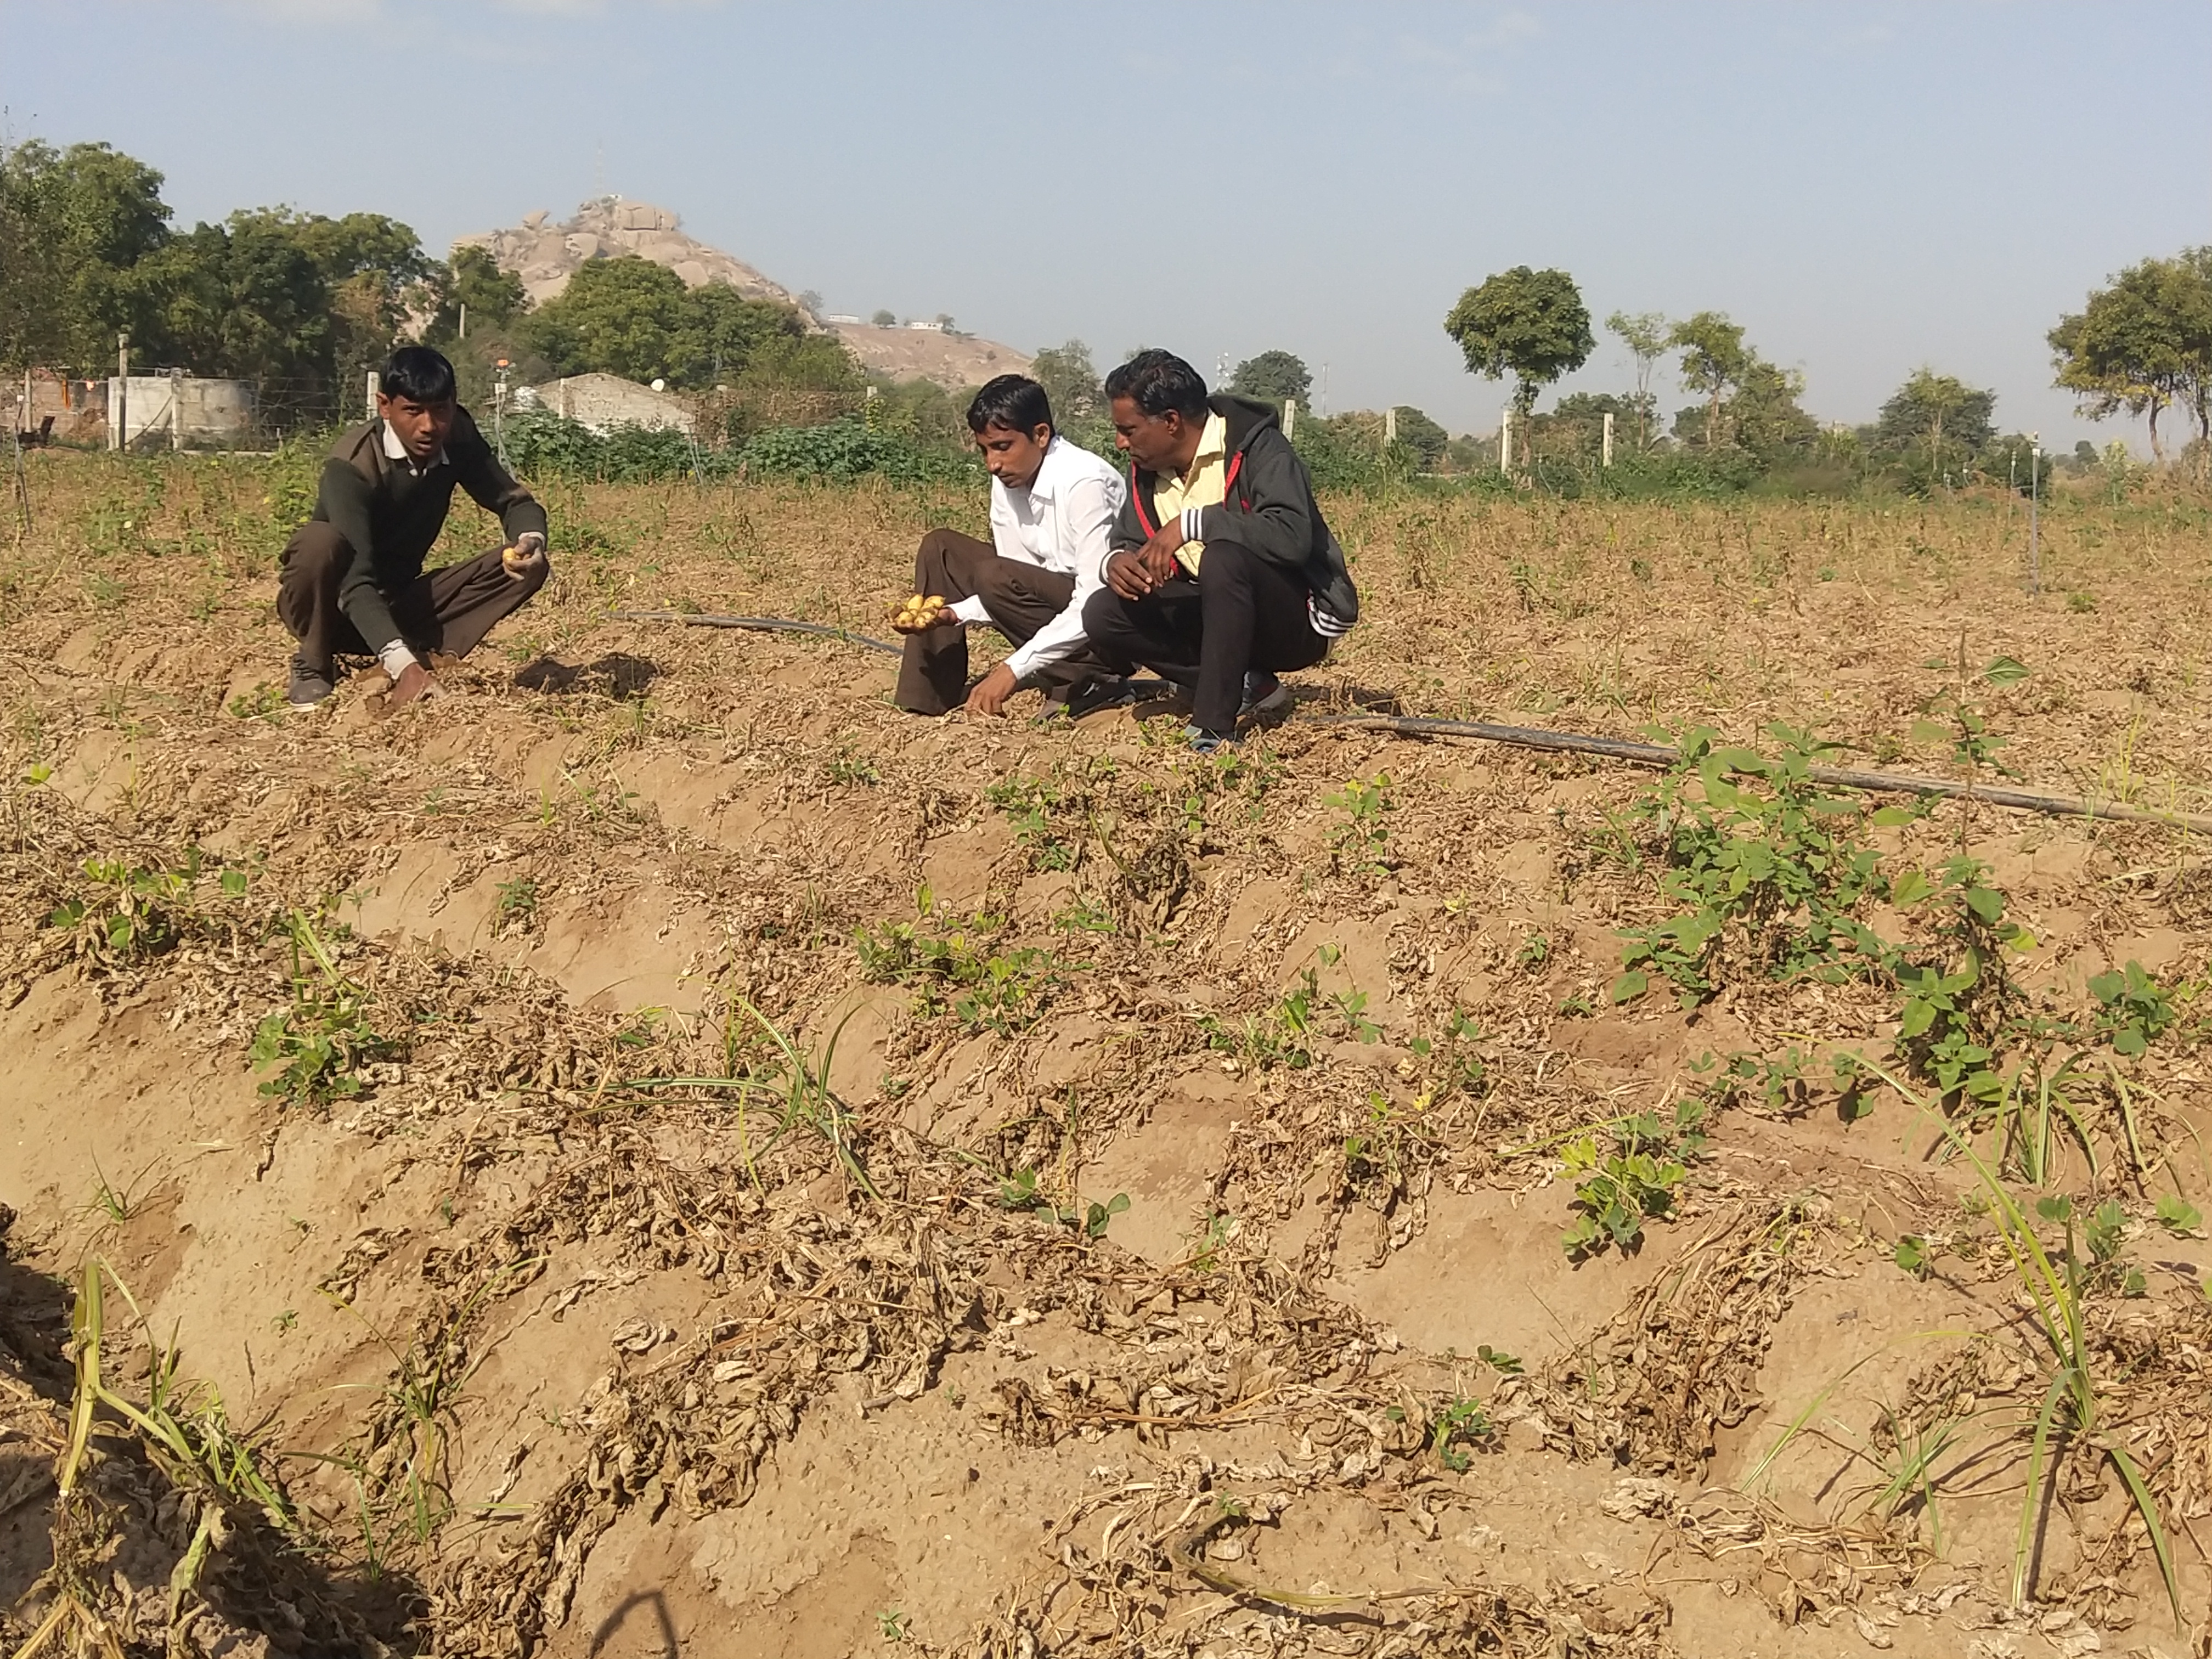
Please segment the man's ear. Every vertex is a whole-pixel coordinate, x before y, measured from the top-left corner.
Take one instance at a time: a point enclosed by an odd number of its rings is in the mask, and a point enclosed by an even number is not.
[[[1055,434],[1054,428],[1048,422],[1041,422],[1035,427],[1031,433],[1032,441],[1041,447],[1047,447]]]

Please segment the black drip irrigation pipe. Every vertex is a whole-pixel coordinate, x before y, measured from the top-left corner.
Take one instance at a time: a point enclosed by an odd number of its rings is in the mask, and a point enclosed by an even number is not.
[[[1812,767],[1807,775],[1822,785],[1856,791],[1970,799],[2015,811],[2166,825],[2212,835],[2212,817],[2093,801],[2081,797],[1870,769]],[[1480,722],[1372,714],[1324,714],[1300,717],[1303,723],[1371,730],[1410,738],[1479,741],[1557,752],[1584,754],[1647,766],[1670,767],[1680,760],[1679,751],[1664,745],[1630,739]],[[689,626],[751,631],[795,633],[837,638],[889,654],[900,654],[902,647],[841,627],[781,618],[660,611],[610,612],[614,620],[673,623]]]

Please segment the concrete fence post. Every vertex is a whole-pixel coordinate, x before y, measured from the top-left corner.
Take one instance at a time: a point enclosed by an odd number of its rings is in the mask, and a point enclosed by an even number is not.
[[[1282,423],[1285,437],[1290,438],[1294,436],[1297,407],[1297,398],[1286,398],[1284,405]]]
[[[373,421],[378,418],[378,399],[380,391],[380,376],[378,371],[371,370],[367,372],[365,378],[365,419]]]
[[[1385,410],[1384,424],[1384,434],[1386,446],[1397,441],[1397,410],[1395,405]]]
[[[119,451],[127,447],[127,410],[129,363],[129,337],[127,333],[118,333],[118,377],[110,402],[111,448]]]
[[[1602,429],[1602,466],[1608,469],[1613,465],[1614,452],[1614,414],[1611,410],[1603,413]]]
[[[1510,475],[1513,465],[1513,432],[1512,409],[1509,406],[1502,411],[1499,445],[1499,465],[1502,471]]]

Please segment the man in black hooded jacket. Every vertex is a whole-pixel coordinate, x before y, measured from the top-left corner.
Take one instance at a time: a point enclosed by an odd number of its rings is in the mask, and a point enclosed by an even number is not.
[[[1104,586],[1085,606],[1085,630],[1095,653],[1121,670],[1142,664],[1192,695],[1191,746],[1206,753],[1234,740],[1240,713],[1272,711],[1288,701],[1275,675],[1315,664],[1358,619],[1358,604],[1341,549],[1320,514],[1308,474],[1269,405],[1230,396],[1212,397],[1192,366],[1164,350],[1146,350],[1112,372],[1105,382],[1119,446],[1131,456],[1130,488],[1110,536]]]

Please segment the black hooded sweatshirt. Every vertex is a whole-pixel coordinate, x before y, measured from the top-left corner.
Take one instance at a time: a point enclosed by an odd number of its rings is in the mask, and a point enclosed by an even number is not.
[[[1358,617],[1358,600],[1342,550],[1320,514],[1308,471],[1269,405],[1233,396],[1216,395],[1207,401],[1225,421],[1227,489],[1224,502],[1201,509],[1199,539],[1206,544],[1235,543],[1271,562],[1298,571],[1310,590],[1316,606],[1347,627]],[[1155,504],[1158,477],[1131,464],[1130,489],[1110,534],[1114,551],[1139,548],[1161,523]]]

